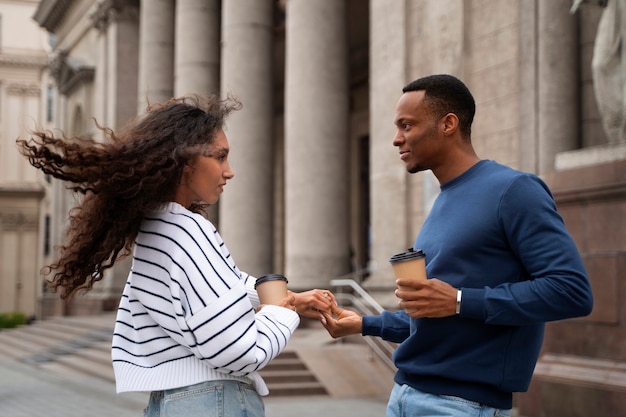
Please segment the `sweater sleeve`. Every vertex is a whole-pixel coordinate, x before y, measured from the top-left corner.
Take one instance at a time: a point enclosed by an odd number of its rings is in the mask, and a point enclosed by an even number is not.
[[[142,245],[158,249],[159,268],[151,267],[149,277],[160,276],[159,285],[151,284],[150,289],[136,281],[136,285],[144,287],[142,291],[135,291],[138,300],[151,310],[150,315],[169,336],[213,369],[236,375],[244,375],[261,369],[282,351],[300,322],[296,312],[277,306],[267,306],[256,314],[250,292],[254,292],[254,278],[238,270],[219,235],[211,223],[190,213],[176,213],[173,220],[156,219],[152,234],[149,224],[142,234],[149,237]],[[160,308],[150,308],[151,304]]]
[[[227,370],[236,375],[246,374],[264,367],[285,348],[290,337],[297,327],[299,320],[297,313],[285,308],[274,306],[266,306],[256,314],[248,298],[244,283],[240,282],[209,305],[185,320],[194,340],[189,346],[196,356],[203,359],[213,367]]]
[[[410,335],[410,317],[403,311],[392,312],[388,311],[383,311],[380,315],[374,316],[362,316],[362,336],[378,336],[387,341],[396,343],[400,343]]]
[[[483,320],[488,324],[524,325],[588,315],[593,307],[593,298],[588,278],[583,263],[573,240],[569,234],[557,209],[549,189],[538,177],[531,175],[524,175],[515,180],[504,195],[500,205],[500,213],[501,225],[511,248],[527,273],[528,279],[517,282],[507,282],[491,288],[463,288],[461,315],[465,317]]]
[[[248,296],[251,302],[253,307],[256,308],[260,305],[260,301],[257,292],[255,288],[256,277],[249,275],[242,271],[243,280],[244,280]]]

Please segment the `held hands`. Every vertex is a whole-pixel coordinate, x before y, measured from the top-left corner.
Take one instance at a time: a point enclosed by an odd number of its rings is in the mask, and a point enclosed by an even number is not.
[[[333,293],[327,290],[314,289],[306,292],[298,293],[288,292],[295,296],[295,301],[296,311],[303,316],[319,319],[322,324],[333,338],[337,338],[353,334],[361,334],[362,324],[361,316],[352,311],[340,308],[337,304],[336,299]]]
[[[294,304],[297,312],[303,316],[320,320],[324,324],[326,319],[324,315],[325,312],[330,314],[332,307],[337,305],[335,297],[332,292],[327,290],[314,289],[305,292],[297,293],[289,291],[289,294],[295,296],[295,302]]]
[[[395,281],[398,287],[395,292],[396,297],[400,298],[399,305],[411,318],[438,318],[456,315],[456,301],[457,289],[453,287],[449,284],[435,278],[431,278],[427,280],[418,280],[404,279],[400,278]]]

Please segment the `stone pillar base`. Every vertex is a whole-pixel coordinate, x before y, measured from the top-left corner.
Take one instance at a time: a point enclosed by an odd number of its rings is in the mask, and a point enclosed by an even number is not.
[[[39,318],[43,319],[60,316],[84,316],[116,311],[119,303],[119,296],[113,296],[101,298],[88,297],[84,296],[77,296],[67,305],[56,293],[40,298],[40,308],[41,314]]]
[[[519,395],[521,402],[520,415],[524,417],[543,416],[565,416],[572,417],[620,415],[626,408],[626,362],[568,355],[546,354],[541,357],[536,367],[532,384],[528,393]]]
[[[66,308],[65,303],[57,294],[49,294],[44,296],[39,300],[40,306],[40,313],[38,319],[45,319],[50,317],[61,316],[65,315]]]

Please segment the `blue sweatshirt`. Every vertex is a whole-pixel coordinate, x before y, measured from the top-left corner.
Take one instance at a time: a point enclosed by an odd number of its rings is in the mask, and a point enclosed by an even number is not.
[[[589,281],[579,253],[558,212],[550,191],[543,181],[534,175],[520,172],[488,160],[483,160],[458,177],[441,186],[441,191],[413,246],[426,252],[427,277],[440,279],[462,290],[461,315],[434,319],[411,319],[405,312],[383,312],[380,316],[364,316],[362,335],[374,335],[400,344],[393,355],[398,370],[394,381],[428,393],[456,396],[497,408],[508,409],[512,408],[512,392],[527,391],[542,344],[545,322],[586,315],[592,311],[593,300]]]

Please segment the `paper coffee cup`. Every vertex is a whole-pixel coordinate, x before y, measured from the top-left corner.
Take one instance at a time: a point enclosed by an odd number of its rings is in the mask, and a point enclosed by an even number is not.
[[[405,252],[399,253],[392,256],[389,261],[391,265],[396,278],[413,279],[427,279],[425,263],[425,254],[421,249],[416,250],[410,248]]]
[[[288,296],[287,287],[288,280],[285,276],[278,274],[267,274],[256,279],[255,286],[261,304],[267,304],[278,305]]]

